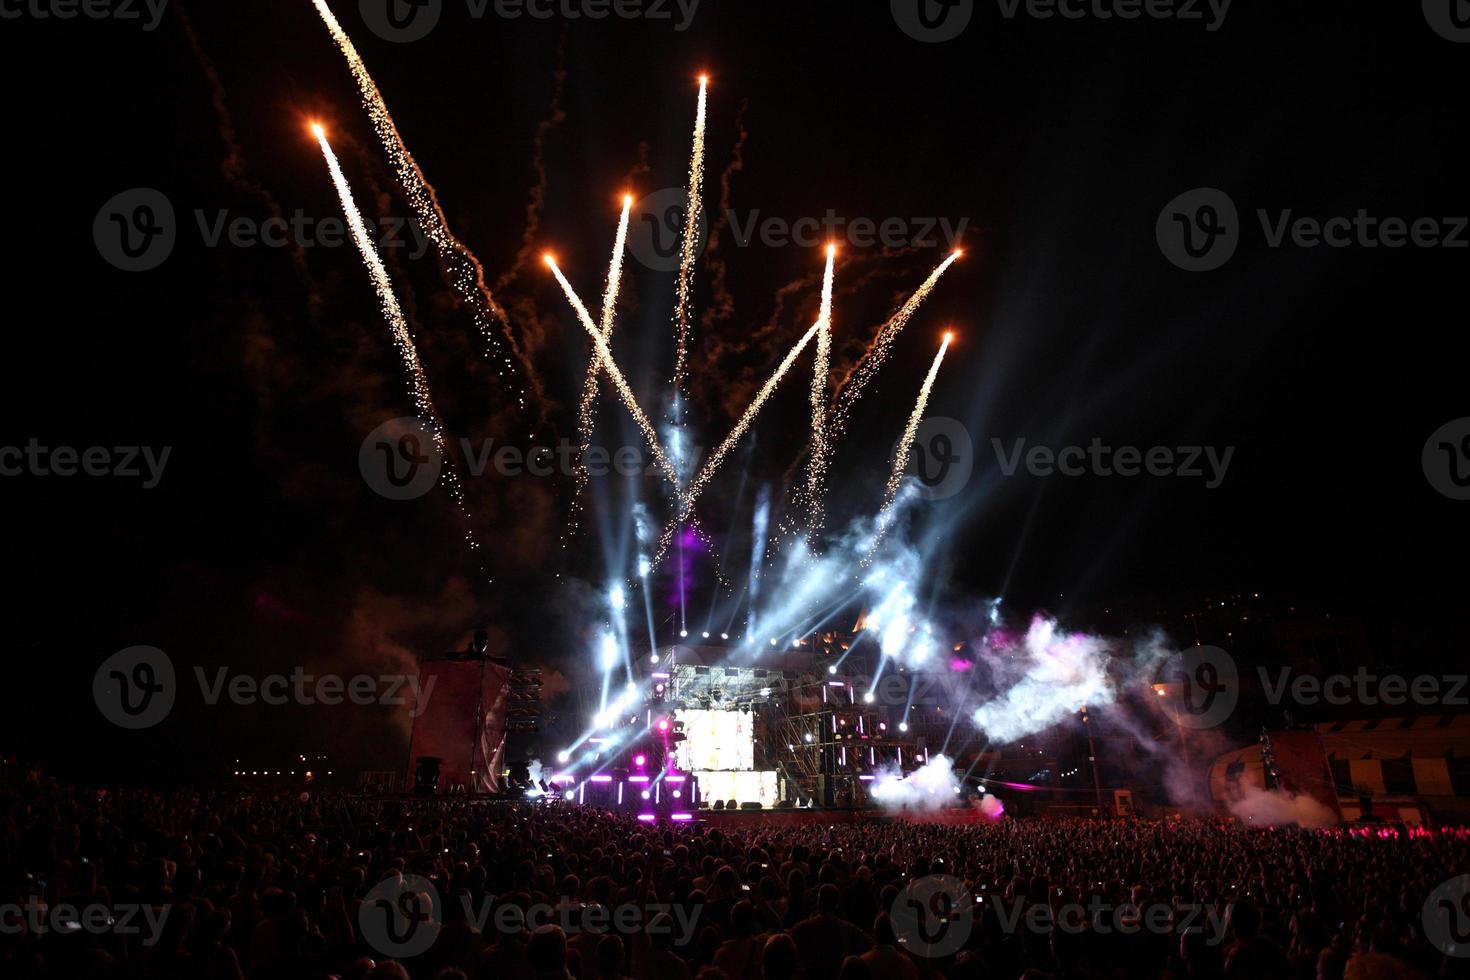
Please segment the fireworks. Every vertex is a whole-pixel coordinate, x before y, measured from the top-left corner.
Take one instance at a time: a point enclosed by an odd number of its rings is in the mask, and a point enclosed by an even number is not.
[[[895,501],[927,404],[941,364],[953,338],[952,332],[946,332],[943,341],[926,377],[895,454],[890,475],[886,486],[884,504],[878,516],[874,540],[870,552],[877,547],[892,520]]]
[[[588,475],[585,463],[593,435],[594,408],[599,390],[600,362],[596,357],[589,361],[578,413],[579,439],[579,452],[576,470],[576,488],[570,521],[571,529],[575,531],[576,517],[581,495],[585,491]],[[623,208],[614,246],[604,293],[600,329],[604,341],[610,341],[615,319],[616,302],[619,292],[633,197],[625,194],[623,201]]]
[[[675,469],[664,452],[655,431],[639,405],[633,392],[613,358],[607,342],[598,326],[593,321],[584,304],[555,262],[554,257],[548,254],[545,260],[584,327],[593,339],[597,360],[613,382],[627,408],[647,440],[659,468],[677,490],[679,481]]]
[[[504,368],[514,370],[512,358],[502,351],[502,338],[496,335],[491,320],[499,320],[506,335],[504,341],[515,349],[504,314],[495,303],[486,284],[484,270],[478,259],[449,229],[446,217],[432,187],[402,140],[384,99],[352,42],[323,0],[313,0],[314,5],[344,57],[357,84],[362,102],[410,205],[426,234],[435,246],[452,287],[463,300],[486,346],[487,356],[498,355]],[[518,402],[524,407],[524,391],[517,380],[515,385]]]
[[[673,385],[677,394],[682,388],[686,366],[694,268],[699,237],[699,224],[703,211],[702,197],[703,193],[708,76],[701,75],[699,79],[700,85],[688,183],[688,191],[675,310],[676,344],[676,360]]]
[[[807,490],[809,510],[808,544],[813,547],[823,522],[823,485],[829,461],[829,453],[826,431],[827,389],[830,372],[832,299],[836,245],[829,245],[818,321],[817,345],[810,400],[812,411],[812,431]]]
[[[829,434],[835,436],[844,431],[852,408],[862,394],[865,387],[877,373],[889,354],[895,340],[951,265],[964,255],[958,248],[938,266],[895,315],[883,326],[866,352],[842,383],[836,397]]]
[[[718,446],[685,483],[610,350],[631,217],[632,195],[625,198],[597,323],[550,254],[545,260],[592,342],[594,353],[586,374],[577,415],[580,452],[570,524],[574,529],[588,478],[584,462],[591,445],[601,375],[604,371],[649,445],[657,470],[674,487],[674,514],[659,540],[655,556],[640,555],[640,575],[646,575],[667,553],[676,531],[691,519],[697,502],[802,352],[816,338],[811,394],[812,432],[808,475],[797,502],[806,508],[808,553],[825,523],[824,498],[833,440],[846,426],[852,407],[890,354],[894,342],[960,252],[948,256],[880,330],[863,356],[834,391],[831,375],[835,245],[828,249],[818,319],[789,351]],[[520,356],[504,314],[487,288],[483,269],[476,257],[453,235],[433,189],[408,150],[367,67],[324,0],[312,2],[347,62],[376,134],[420,223],[437,249],[451,286],[461,296],[492,353],[502,339],[491,324],[498,321],[513,354]],[[682,394],[688,369],[694,282],[702,222],[709,78],[701,75],[691,152],[674,315],[676,337],[671,446],[677,455],[684,444]],[[443,436],[413,342],[379,257],[373,249],[325,137],[317,131],[329,164],[410,378],[414,403],[432,426],[442,453]],[[879,529],[890,518],[897,486],[948,340],[927,378],[888,487]],[[450,473],[448,480],[457,503],[463,507],[461,490]],[[514,365],[511,357],[500,355],[506,367]]]
[[[322,126],[314,123],[311,128],[321,148],[355,243],[372,280],[382,312],[390,327],[394,342],[409,378],[409,392],[419,416],[430,429],[441,459],[448,460],[442,423],[434,406],[430,389],[411,334],[385,267],[372,241],[339,163]],[[450,495],[468,523],[468,513],[462,489],[453,470],[445,466],[443,474]],[[472,550],[479,546],[467,528],[466,539]]]

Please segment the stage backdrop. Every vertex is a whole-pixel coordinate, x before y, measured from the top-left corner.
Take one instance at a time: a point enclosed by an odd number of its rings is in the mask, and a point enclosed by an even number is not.
[[[1280,777],[1281,789],[1294,795],[1311,797],[1321,803],[1342,819],[1342,814],[1327,754],[1321,737],[1316,731],[1270,732],[1270,739]]]
[[[413,789],[415,768],[420,758],[437,757],[442,761],[437,793],[442,794],[461,787],[472,793],[492,793],[501,790],[510,669],[491,660],[437,660],[423,663],[420,668],[421,700],[413,726],[406,786]]]

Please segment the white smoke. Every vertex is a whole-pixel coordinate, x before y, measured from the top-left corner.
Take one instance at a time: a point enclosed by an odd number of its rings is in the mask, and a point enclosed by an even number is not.
[[[929,757],[925,765],[905,777],[898,765],[894,764],[877,774],[870,790],[871,798],[890,808],[932,810],[953,805],[960,785],[954,774],[951,760],[943,755]]]
[[[992,741],[1006,743],[1052,726],[1085,707],[1111,704],[1116,694],[1107,672],[1109,643],[1101,637],[1058,632],[1056,621],[1038,616],[1032,623],[1020,647],[1011,652],[1010,662],[999,662],[1000,679],[1011,684],[1005,691],[975,711],[973,721]]]
[[[1240,791],[1238,795],[1226,801],[1229,811],[1241,820],[1263,826],[1281,826],[1296,825],[1311,829],[1327,827],[1338,823],[1338,817],[1329,807],[1312,797],[1292,794],[1284,791],[1252,787]]]
[[[998,821],[1004,816],[1005,808],[1000,799],[992,794],[987,794],[975,805],[981,814],[989,820]]]

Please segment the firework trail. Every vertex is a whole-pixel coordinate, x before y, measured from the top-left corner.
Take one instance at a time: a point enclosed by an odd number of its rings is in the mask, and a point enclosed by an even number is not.
[[[172,9],[184,34],[186,41],[209,87],[212,104],[218,120],[218,133],[225,148],[225,155],[220,164],[221,174],[229,184],[241,192],[256,198],[269,212],[271,217],[284,220],[282,209],[270,190],[249,175],[250,170],[227,99],[224,85],[212,60],[207,53],[183,5],[176,2]],[[307,291],[308,314],[314,323],[318,322],[322,300],[321,293],[309,270],[305,250],[299,242],[293,242],[290,248],[291,261],[298,277]]]
[[[663,530],[651,565],[656,568],[665,556],[678,527],[687,521],[695,504],[726,457],[743,436],[797,359],[820,329],[820,322],[813,325],[787,354],[776,370],[761,388],[729,434],[703,465],[680,497],[678,514]]]
[[[593,431],[593,415],[599,388],[600,362],[594,357],[589,362],[578,414],[579,452],[576,470],[576,487],[570,520],[571,530],[575,533],[581,496],[585,491],[588,477],[585,461],[590,448]],[[625,195],[603,298],[600,329],[604,341],[610,340],[615,320],[616,301],[619,292],[633,197]]]
[[[941,364],[954,335],[947,331],[941,346],[928,372],[895,454],[892,469],[886,486],[884,503],[877,518],[874,538],[866,558],[870,561],[893,519],[894,505],[903,476],[909,462],[910,454]]]
[[[692,287],[700,218],[703,211],[702,198],[705,164],[705,138],[708,76],[700,76],[700,85],[689,175],[688,197],[675,309],[675,323],[677,332],[676,361],[674,376],[674,386],[676,393],[682,388],[686,367],[692,296]]]
[[[935,287],[939,280],[952,264],[962,256],[962,250],[955,249],[930,275],[902,307],[879,331],[871,345],[840,384],[834,402],[829,434],[835,437],[845,430],[851,410],[890,353],[893,342]]]
[[[606,340],[584,304],[562,272],[551,255],[545,255],[545,261],[560,285],[582,324],[592,338],[598,362],[616,387],[624,403],[645,437],[660,469],[678,492],[679,483],[676,471],[666,455],[651,424],[639,405],[626,379],[616,364]]]
[[[732,185],[734,176],[744,170],[744,148],[749,135],[745,120],[749,107],[749,99],[743,99],[736,116],[737,139],[731,153],[731,158],[720,177],[720,210],[710,229],[704,257],[711,282],[712,304],[701,317],[701,328],[707,336],[718,323],[730,319],[734,314],[735,300],[728,287],[727,280],[728,269],[725,260],[719,253],[724,231],[728,229],[729,217],[733,212]]]
[[[453,235],[435,192],[405,144],[381,94],[354,45],[323,0],[313,0],[313,4],[344,57],[357,84],[361,99],[409,202],[426,233],[435,246],[451,285],[464,302],[486,345],[487,356],[498,354],[503,367],[514,376],[517,360],[523,376],[536,384],[535,374],[515,340],[506,317],[494,300],[487,285],[483,267],[473,252]],[[518,379],[513,382],[518,403],[525,408],[525,391]],[[514,357],[501,353],[502,338]],[[496,332],[491,321],[500,322],[500,336]],[[505,379],[505,370],[498,372]]]
[[[531,166],[535,179],[525,211],[525,224],[522,234],[522,243],[509,269],[495,282],[494,291],[504,291],[515,282],[532,261],[540,234],[541,221],[549,185],[549,178],[545,160],[545,151],[548,138],[555,129],[565,122],[566,116],[563,104],[567,75],[566,61],[569,21],[564,21],[558,44],[553,79],[553,93],[547,117],[539,123],[532,141]]]
[[[386,269],[375,247],[335,154],[321,125],[313,123],[311,129],[319,143],[355,243],[372,280],[382,312],[390,327],[394,342],[409,378],[409,389],[417,414],[430,428],[437,451],[446,463],[450,460],[442,425],[414,342]],[[444,466],[443,473],[445,485],[468,525],[469,515],[462,488],[451,466]],[[467,527],[465,538],[471,550],[476,550],[478,545]]]
[[[823,522],[823,485],[830,457],[826,431],[826,416],[830,368],[832,332],[831,328],[832,300],[836,246],[829,244],[817,328],[817,344],[810,400],[812,411],[812,435],[808,474],[807,493],[809,508],[808,544],[813,545]]]

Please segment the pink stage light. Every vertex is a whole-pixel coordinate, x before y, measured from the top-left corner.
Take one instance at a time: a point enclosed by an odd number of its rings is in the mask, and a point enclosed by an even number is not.
[[[632,782],[647,783],[650,778],[646,775],[630,775],[627,781]]]
[[[686,781],[686,777],[683,775],[671,774],[665,776],[665,781],[669,783],[682,783]]]
[[[641,767],[645,766],[646,762],[646,758],[644,754],[640,754],[635,757],[634,762],[636,766]]]
[[[649,813],[645,814],[639,814],[637,818],[639,821],[648,822],[653,822],[657,820],[656,814]]]
[[[596,783],[605,783],[612,782],[614,778],[610,775],[602,774],[600,775],[594,775],[590,777],[590,781]]]
[[[693,820],[692,814],[686,813],[675,813],[671,815],[670,819],[677,822],[685,822]]]
[[[658,723],[658,729],[661,731],[668,731],[668,723],[667,719],[661,719]]]

